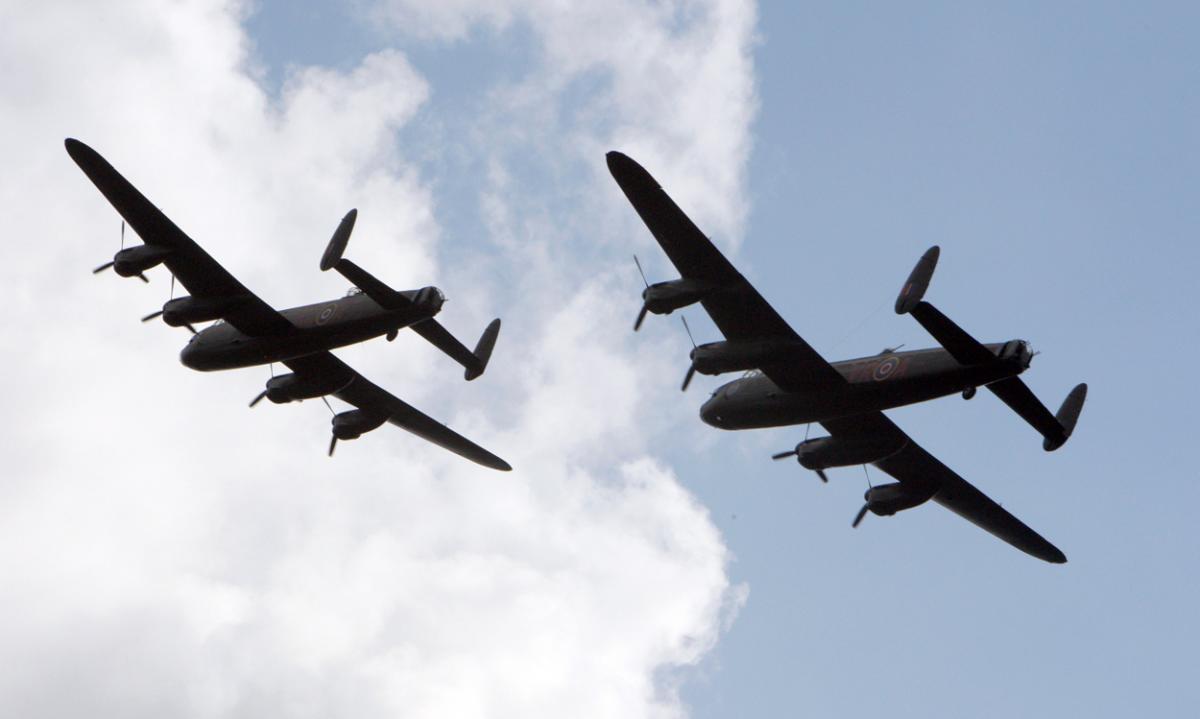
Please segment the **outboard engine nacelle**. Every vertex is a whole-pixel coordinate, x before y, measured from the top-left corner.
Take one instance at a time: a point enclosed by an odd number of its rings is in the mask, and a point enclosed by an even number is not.
[[[891,516],[897,512],[917,506],[928,500],[933,493],[914,492],[905,487],[902,483],[896,482],[874,486],[868,489],[864,495],[867,509],[878,516]]]
[[[173,299],[163,305],[161,315],[164,322],[169,326],[178,327],[220,319],[242,301],[242,297],[214,297],[210,298],[185,296]]]
[[[901,449],[904,445],[887,438],[850,439],[835,437],[824,437],[807,440],[797,445],[795,451],[799,464],[807,469],[816,470],[829,468],[869,464],[887,458]]]
[[[698,280],[682,278],[681,279],[659,282],[649,286],[642,293],[645,309],[659,315],[667,314],[700,301],[714,289],[713,285]]]
[[[337,441],[356,439],[365,433],[376,429],[386,421],[386,417],[368,413],[360,409],[356,409],[335,414],[332,420],[332,436],[328,451],[329,457],[333,454]]]
[[[376,429],[386,421],[386,417],[370,414],[360,409],[356,409],[336,414],[332,420],[332,431],[335,438],[344,440],[355,439],[365,433]]]
[[[123,277],[129,277],[140,276],[146,271],[162,263],[171,253],[170,248],[148,245],[142,245],[121,250],[115,254],[111,266],[115,273]],[[97,271],[105,267],[101,266]]]
[[[734,340],[708,343],[695,347],[690,354],[694,371],[707,375],[715,375],[728,372],[745,371],[784,361],[789,357],[794,344],[785,340]]]

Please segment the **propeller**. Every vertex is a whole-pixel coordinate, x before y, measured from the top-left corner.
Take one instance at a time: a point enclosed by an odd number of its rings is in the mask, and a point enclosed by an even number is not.
[[[880,351],[879,355],[891,354],[896,352],[905,346],[905,343],[903,343],[894,347],[886,347]]]
[[[692,362],[689,367],[681,387],[681,391],[686,391],[688,388],[696,370],[694,362]],[[680,318],[693,347],[693,352],[696,348],[696,344],[685,317],[682,314]]]
[[[327,454],[328,458],[333,456],[338,439],[338,438],[335,432],[331,438]],[[333,409],[328,400],[323,394],[321,398],[326,406],[334,416],[336,419],[336,413]]]
[[[638,314],[633,328],[635,332],[639,330],[648,312],[648,307],[644,302]],[[638,258],[635,253],[634,258],[635,264],[647,289],[650,287]]]
[[[256,406],[260,401],[268,395],[270,386],[270,382],[268,382],[268,387],[261,392],[249,402],[249,407],[252,408]],[[274,361],[269,364],[269,371],[272,379],[274,379]],[[328,407],[328,403],[326,400],[326,404]],[[330,409],[332,413],[332,408],[330,408]]]
[[[141,322],[146,322],[164,314],[166,304],[163,309],[153,312],[141,318]],[[169,301],[174,299],[173,295],[175,284],[175,275],[171,273],[169,296]],[[196,330],[192,329],[194,335]],[[191,325],[187,325],[191,330]]]
[[[164,310],[159,310],[151,313],[141,318],[141,322],[147,322],[164,314]],[[197,331],[191,323],[184,323],[182,326],[186,327],[193,335],[197,334]]]
[[[789,451],[773,454],[771,458],[776,461],[788,458],[788,457],[797,456],[798,452],[794,449]],[[824,470],[824,469],[820,468],[813,470],[818,476],[823,483],[828,483],[828,478]]]
[[[96,274],[115,265],[115,261],[109,261],[93,269],[92,273]],[[121,221],[120,238],[120,249],[123,250],[124,246],[125,222]]]
[[[868,490],[865,496],[867,501],[857,513],[852,523],[852,528],[857,528],[864,518],[870,507],[870,498],[873,487],[866,464],[862,464],[868,486]]]
[[[93,269],[91,273],[97,274],[114,266],[115,263],[115,259],[105,263]],[[125,222],[122,220],[120,234],[120,250],[124,250]],[[142,272],[137,275],[144,283],[149,283],[148,279]]]

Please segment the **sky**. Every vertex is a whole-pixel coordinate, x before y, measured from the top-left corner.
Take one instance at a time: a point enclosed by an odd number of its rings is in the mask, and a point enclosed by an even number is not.
[[[579,2],[120,0],[102,4],[0,2],[0,80],[3,203],[10,229],[0,268],[8,299],[0,553],[0,704],[23,716],[704,717],[746,716],[935,717],[1194,715],[1199,488],[1186,454],[1193,440],[1200,171],[1200,87],[1194,41],[1200,14],[1190,3],[757,3],[729,0]],[[654,282],[674,272],[604,167],[610,148],[637,158],[802,336],[830,361],[934,342],[890,305],[912,265],[930,244],[943,249],[927,298],[984,342],[1026,338],[1041,352],[1023,378],[1052,410],[1079,380],[1090,394],[1072,441],[1049,454],[1034,431],[986,392],[888,412],[920,444],[1064,550],[1070,563],[1056,567],[1030,558],[933,504],[849,528],[868,482],[860,468],[832,469],[830,483],[772,455],[803,439],[803,427],[725,433],[699,422],[697,407],[725,379],[701,377],[680,394],[690,344],[677,318],[651,316],[638,334],[630,330],[641,300],[635,253]],[[492,473],[391,428],[345,443],[327,460],[329,411],[320,402],[245,408],[270,374],[264,368],[198,374],[176,362],[187,332],[137,320],[169,298],[169,275],[153,269],[149,285],[91,272],[121,246],[119,218],[61,149],[64,136],[89,142],[248,287],[279,308],[340,296],[347,283],[316,268],[328,237],[348,208],[360,210],[347,256],[398,289],[437,284],[450,298],[438,319],[469,345],[493,316],[505,321],[489,371],[476,382],[412,333],[337,352],[365,376],[511,461],[512,474]],[[698,342],[720,339],[702,310],[684,311]]]

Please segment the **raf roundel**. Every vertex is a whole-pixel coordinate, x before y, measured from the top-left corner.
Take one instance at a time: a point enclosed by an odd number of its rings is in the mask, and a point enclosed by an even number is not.
[[[319,314],[316,319],[316,325],[323,325],[331,319],[336,312],[337,305],[335,303],[324,308]]]
[[[893,374],[900,364],[900,358],[893,356],[884,360],[877,365],[873,373],[873,378],[877,381],[881,381],[887,379]]]

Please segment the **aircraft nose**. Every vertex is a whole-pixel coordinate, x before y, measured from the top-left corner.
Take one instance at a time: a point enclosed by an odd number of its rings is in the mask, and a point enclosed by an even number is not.
[[[718,396],[714,396],[704,403],[700,409],[700,417],[705,423],[718,428],[724,427],[724,419],[721,413],[721,404],[723,404]]]
[[[183,348],[180,353],[180,360],[183,365],[191,369],[196,369],[195,364],[197,352],[196,347],[197,343],[195,342],[194,337]]]

